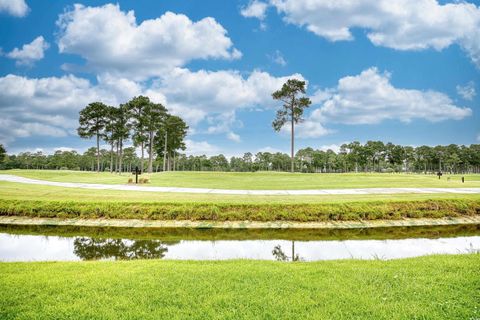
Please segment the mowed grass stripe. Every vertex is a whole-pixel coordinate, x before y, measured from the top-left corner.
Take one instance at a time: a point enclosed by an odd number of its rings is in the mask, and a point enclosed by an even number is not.
[[[313,174],[274,172],[185,172],[178,171],[161,173],[146,174],[142,177],[148,177],[150,181],[149,186],[205,188],[228,189],[263,190],[333,189],[356,188],[385,188],[408,187],[444,188],[480,187],[480,175],[465,175],[465,183],[460,182],[462,175],[445,175],[439,180],[435,175],[390,173],[355,173],[333,174]],[[126,184],[129,178],[134,177],[130,173],[116,174],[105,172],[100,173],[62,170],[7,170],[0,173],[11,174],[29,178],[61,182],[97,183],[106,184]]]

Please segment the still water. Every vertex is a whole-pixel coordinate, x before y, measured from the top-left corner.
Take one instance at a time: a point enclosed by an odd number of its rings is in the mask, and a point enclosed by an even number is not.
[[[117,228],[48,227],[0,226],[0,261],[98,260],[158,259],[199,260],[250,259],[289,261],[293,260],[310,261],[340,259],[393,259],[435,254],[459,254],[480,252],[480,225],[459,226],[358,229],[352,230],[248,230],[148,229],[136,230]]]

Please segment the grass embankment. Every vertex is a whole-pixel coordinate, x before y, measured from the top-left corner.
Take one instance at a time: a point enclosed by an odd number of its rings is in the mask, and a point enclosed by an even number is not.
[[[361,188],[428,187],[439,188],[480,187],[480,175],[465,175],[465,183],[461,183],[461,175],[444,175],[440,180],[434,175],[416,174],[360,173],[326,174],[314,174],[275,172],[243,172],[239,173],[231,172],[177,172],[146,174],[142,175],[150,179],[149,186],[186,187],[203,188],[260,190],[264,189],[275,190],[287,189],[291,190],[306,189],[330,189]],[[62,170],[7,170],[0,173],[17,175],[23,177],[53,181],[64,182],[98,183],[105,184],[126,184],[129,178],[133,177],[129,172],[121,175],[104,172],[100,173]]]
[[[432,256],[401,260],[381,261],[363,261],[355,260],[302,263],[291,263],[256,261],[222,261],[210,262],[146,260],[142,261],[108,262],[0,263],[0,318],[6,319],[237,319],[477,319],[480,315],[480,277],[478,271],[480,254],[454,256]]]
[[[262,221],[311,221],[377,219],[428,218],[453,217],[464,215],[472,216],[480,213],[480,195],[437,194],[427,195],[423,194],[342,196],[327,195],[323,196],[237,196],[198,194],[170,194],[78,189],[0,182],[0,215],[7,215],[36,217],[145,219],[168,220]]]

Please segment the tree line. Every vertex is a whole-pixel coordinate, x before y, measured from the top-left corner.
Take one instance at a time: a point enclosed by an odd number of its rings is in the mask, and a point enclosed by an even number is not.
[[[110,158],[108,169],[112,172],[121,172],[125,170],[124,162],[125,152],[124,147],[125,141],[131,139],[134,146],[140,148],[141,157],[138,163],[140,171],[144,172],[145,158],[145,150],[148,154],[147,169],[149,173],[153,172],[155,157],[163,157],[163,172],[171,167],[170,162],[174,163],[178,150],[185,150],[184,139],[187,133],[188,127],[182,118],[169,114],[167,108],[161,104],[151,102],[149,98],[144,96],[137,96],[128,102],[117,107],[107,105],[101,102],[92,102],[80,111],[78,133],[80,137],[88,139],[95,138],[96,142],[96,162],[94,166],[96,171],[104,171],[106,167],[101,159],[105,152],[101,153],[100,144],[102,140],[111,146],[108,154]],[[132,150],[128,150],[127,158],[132,158]]]
[[[356,141],[347,144],[343,144],[337,152],[330,150],[320,150],[308,147],[298,150],[294,157],[294,168],[295,172],[328,173],[357,172],[401,172],[434,173],[438,171],[456,173],[480,173],[480,144],[473,144],[469,146],[452,144],[447,146],[423,146],[415,147],[398,145],[379,141],[369,141],[364,144]],[[119,171],[132,171],[135,166],[149,165],[150,160],[137,155],[135,146],[122,149],[122,161],[114,162],[117,155],[116,150],[99,149],[99,158],[97,158],[97,148],[91,148],[82,154],[72,151],[57,151],[53,154],[47,155],[41,152],[32,153],[24,152],[17,155],[6,155],[0,166],[4,169],[22,168],[27,169],[64,169],[90,171],[96,171],[98,167],[102,171],[112,171],[112,167]],[[177,151],[174,158],[172,150],[176,149],[166,148],[172,161],[164,157],[163,144],[152,149],[159,153],[151,162],[152,172],[171,170],[190,171],[222,171],[241,172],[264,171],[291,171],[291,156],[285,153],[259,152],[255,154],[248,152],[241,156],[227,157],[221,154],[212,156],[188,156]]]

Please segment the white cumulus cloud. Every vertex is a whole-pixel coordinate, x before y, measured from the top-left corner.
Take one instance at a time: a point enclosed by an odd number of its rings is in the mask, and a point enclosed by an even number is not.
[[[407,123],[416,119],[421,119],[433,122],[448,120],[460,120],[471,115],[473,110],[455,105],[451,99],[446,94],[436,91],[429,90],[425,91],[399,88],[395,87],[390,83],[390,73],[380,73],[377,68],[369,68],[355,76],[349,76],[339,79],[337,87],[324,90],[319,90],[312,96],[312,101],[320,106],[313,110],[306,118],[305,122],[299,126],[302,137],[318,137],[332,132],[324,126],[329,123],[338,123],[350,125],[365,124],[377,124],[387,120],[396,120]]]
[[[185,151],[187,155],[205,155],[209,156],[216,155],[220,152],[220,148],[205,141],[197,141],[189,139],[186,139],[185,142],[186,147],[186,151]]]
[[[138,95],[148,95],[153,101],[165,104],[169,110],[185,119],[191,128],[190,132],[199,131],[195,127],[202,122],[207,125],[207,129],[199,132],[210,134],[223,134],[232,141],[241,141],[240,136],[233,129],[242,127],[242,122],[236,119],[236,111],[243,109],[269,108],[274,106],[274,102],[271,98],[271,92],[278,90],[287,79],[293,77],[302,79],[301,75],[296,74],[286,77],[275,77],[265,72],[257,71],[244,75],[237,71],[206,71],[202,70],[195,72],[185,69],[176,68],[151,83],[143,83],[124,78],[118,78],[108,73],[97,76],[97,84],[92,84],[89,80],[71,75],[60,77],[32,78],[9,74],[0,78],[0,110],[4,116],[0,131],[0,140],[10,142],[19,137],[25,137],[37,134],[52,136],[76,135],[75,129],[78,125],[78,112],[89,103],[99,101],[112,105],[123,103]]]
[[[86,67],[100,73],[105,72],[142,79],[160,75],[167,70],[175,67],[182,66],[192,60],[199,59],[235,59],[240,57],[241,53],[235,48],[225,29],[213,18],[207,17],[195,22],[190,20],[186,15],[167,12],[158,18],[143,21],[138,25],[133,11],[123,12],[118,5],[108,4],[98,7],[87,7],[76,3],[73,9],[62,14],[57,22],[60,29],[58,44],[60,52],[80,55],[88,62]]]
[[[35,62],[44,58],[44,53],[49,47],[49,45],[42,36],[36,38],[30,43],[24,44],[21,49],[15,48],[10,52],[6,54],[7,57],[16,60],[16,65],[25,65],[30,66]]]
[[[465,50],[475,64],[480,68],[480,9],[474,4],[462,1],[453,3],[441,4],[435,0],[358,0],[354,1],[348,0],[270,0],[269,5],[274,6],[283,17],[286,22],[303,27],[312,32],[331,41],[352,40],[353,36],[351,30],[357,28],[365,29],[369,39],[373,44],[399,50],[421,50],[430,48],[441,50],[453,44],[458,44]]]
[[[209,133],[229,132],[232,125],[240,126],[234,117],[237,110],[256,107],[267,108],[275,106],[275,102],[271,99],[271,93],[279,89],[286,80],[290,78],[304,79],[300,74],[294,74],[282,77],[275,77],[266,72],[255,70],[246,76],[234,70],[214,71],[201,70],[194,72],[187,69],[177,68],[156,81],[151,88],[147,90],[146,95],[162,94],[165,98],[168,107],[173,113],[178,114],[185,118],[189,124],[194,125],[205,119],[209,119]]]
[[[470,82],[463,86],[459,85],[456,86],[457,93],[464,99],[467,100],[471,101],[476,95],[475,85],[473,81],[470,81]]]
[[[102,101],[108,104],[117,105],[129,99],[134,95],[139,93],[124,84],[126,80],[119,79],[118,83],[114,86],[108,82],[92,85],[88,80],[70,75],[61,77],[29,78],[10,74],[0,78],[0,110],[2,117],[0,124],[0,141],[6,143],[14,141],[16,138],[37,135],[55,137],[62,137],[71,134],[76,134],[75,130],[78,125],[78,112],[89,103],[96,101]]]
[[[282,66],[285,66],[287,63],[281,52],[278,50],[277,49],[273,55],[267,55],[270,60],[275,63]]]
[[[19,17],[23,17],[27,15],[29,11],[29,7],[28,6],[25,2],[25,0],[0,0],[0,12],[5,12],[13,16]]]
[[[233,132],[229,132],[227,135],[227,138],[232,141],[237,142],[241,142],[241,137],[237,134]]]
[[[333,89],[331,95],[320,108],[315,110],[312,114],[312,118],[347,124],[375,124],[387,120],[397,120],[408,123],[414,119],[423,119],[433,122],[451,119],[459,120],[471,115],[473,111],[469,108],[456,106],[446,94],[430,90],[425,91],[397,88],[390,83],[390,73],[381,73],[375,68],[369,68],[358,75],[345,77],[340,79],[337,87]]]
[[[265,13],[268,6],[267,3],[261,1],[253,0],[254,1],[250,1],[248,5],[242,8],[240,12],[242,16],[252,18],[257,18],[261,20],[265,19]]]

